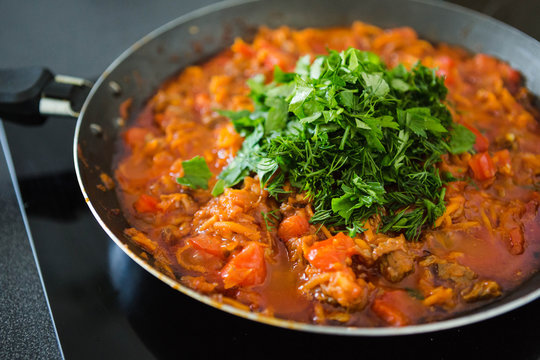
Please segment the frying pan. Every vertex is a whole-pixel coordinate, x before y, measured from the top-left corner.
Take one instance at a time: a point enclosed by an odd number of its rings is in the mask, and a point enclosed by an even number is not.
[[[132,114],[136,114],[162,83],[187,65],[202,61],[228,46],[238,36],[249,39],[260,24],[272,27],[287,25],[297,28],[347,25],[356,19],[382,27],[411,26],[426,40],[460,45],[472,51],[492,54],[508,62],[523,73],[527,81],[527,86],[533,93],[540,94],[540,44],[526,35],[498,21],[452,4],[419,0],[333,0],[330,6],[326,0],[291,0],[248,1],[227,1],[209,6],[177,19],[152,32],[133,45],[108,67],[92,87],[88,82],[68,77],[55,77],[49,72],[35,70],[31,73],[9,73],[10,79],[21,77],[32,83],[30,91],[20,96],[8,96],[13,89],[0,93],[0,102],[20,102],[16,104],[1,104],[0,118],[8,119],[12,117],[26,121],[35,119],[34,115],[41,109],[42,114],[78,115],[74,144],[74,162],[81,190],[94,216],[113,241],[136,262],[168,285],[202,302],[240,316],[265,323],[298,330],[332,334],[376,336],[413,334],[447,329],[480,321],[509,311],[540,297],[540,272],[504,298],[471,312],[461,314],[449,320],[400,328],[354,328],[311,325],[268,317],[219,303],[184,286],[156,269],[140,248],[131,243],[123,234],[123,230],[130,226],[119,210],[120,206],[115,191],[103,191],[103,174],[112,175],[118,135],[126,126],[119,118],[118,108],[125,99],[132,98]],[[45,97],[34,89],[45,90]],[[22,96],[26,107],[20,108]],[[58,99],[63,97],[69,98],[68,102]]]

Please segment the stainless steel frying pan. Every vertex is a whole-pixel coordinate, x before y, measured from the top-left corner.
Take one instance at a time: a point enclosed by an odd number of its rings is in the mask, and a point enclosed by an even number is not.
[[[124,236],[123,231],[129,225],[119,210],[119,204],[115,191],[103,191],[102,173],[112,175],[118,135],[126,125],[119,120],[118,107],[125,100],[132,97],[132,114],[136,114],[163,82],[186,66],[203,60],[228,46],[238,36],[249,39],[260,24],[272,27],[287,25],[296,28],[348,25],[356,19],[382,27],[411,26],[426,40],[460,45],[472,51],[492,54],[508,62],[526,76],[528,88],[535,94],[540,94],[540,43],[526,35],[502,23],[480,14],[447,3],[416,0],[306,0],[241,1],[231,0],[206,7],[179,18],[155,30],[134,44],[109,66],[91,88],[88,83],[71,78],[56,77],[57,85],[49,86],[48,95],[30,94],[33,99],[21,118],[27,119],[41,108],[42,113],[79,114],[74,140],[74,160],[80,186],[87,203],[97,220],[113,241],[135,261],[151,273],[172,287],[195,299],[228,312],[253,320],[282,327],[305,331],[334,334],[372,336],[399,335],[428,332],[457,327],[490,318],[509,311],[540,297],[540,272],[505,297],[484,307],[440,322],[396,328],[354,328],[311,325],[273,318],[249,312],[217,302],[188,288],[154,268],[152,259],[146,260],[142,250],[133,244]],[[19,107],[10,105],[8,109],[0,107],[0,117],[18,116]],[[49,73],[44,75],[33,75],[42,88],[55,78]],[[74,97],[86,96],[85,88],[91,89],[79,112]],[[71,98],[71,103],[59,100],[64,95]],[[0,103],[8,98],[0,93]]]

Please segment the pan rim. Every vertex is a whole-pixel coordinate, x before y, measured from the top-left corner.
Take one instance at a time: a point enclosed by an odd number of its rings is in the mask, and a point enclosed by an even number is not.
[[[203,295],[183,285],[152,267],[143,259],[130,250],[127,245],[116,236],[99,214],[87,193],[83,181],[79,164],[78,149],[80,132],[88,106],[99,87],[107,81],[108,75],[136,50],[164,33],[190,21],[218,11],[251,3],[260,3],[265,0],[226,0],[197,9],[170,21],[150,32],[121,53],[104,71],[94,85],[85,101],[77,120],[74,137],[73,151],[75,170],[80,188],[86,202],[97,221],[110,238],[134,261],[157,278],[176,290],[196,300],[234,315],[258,322],[282,328],[331,335],[362,336],[384,336],[409,335],[427,333],[455,328],[480,322],[509,312],[540,298],[540,287],[526,295],[489,309],[476,308],[475,312],[460,316],[430,323],[411,325],[403,327],[351,327],[309,324],[267,316],[259,313],[244,310],[218,301],[209,296]],[[412,3],[417,3],[441,8],[441,9],[479,18],[524,38],[538,46],[540,45],[534,38],[511,26],[489,16],[456,4],[426,0],[406,0]]]

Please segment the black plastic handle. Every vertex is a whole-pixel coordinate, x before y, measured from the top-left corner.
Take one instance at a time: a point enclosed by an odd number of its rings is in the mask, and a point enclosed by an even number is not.
[[[0,70],[0,118],[25,124],[38,124],[43,122],[46,118],[40,114],[39,105],[44,88],[54,80],[54,75],[48,69],[36,67],[29,68],[9,69]]]
[[[43,123],[48,115],[54,115],[77,116],[85,99],[89,92],[92,84],[86,80],[64,76],[55,76],[50,70],[40,67],[29,67],[14,69],[0,69],[0,119],[27,125],[34,125]]]

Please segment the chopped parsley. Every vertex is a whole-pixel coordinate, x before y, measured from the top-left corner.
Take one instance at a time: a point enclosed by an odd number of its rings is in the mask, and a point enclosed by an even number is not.
[[[200,188],[204,189],[208,189],[208,182],[212,176],[212,174],[204,158],[200,156],[196,156],[190,160],[184,161],[183,160],[182,164],[184,172],[184,176],[176,179],[179,184],[187,186],[196,189]]]
[[[467,128],[453,123],[450,113],[444,103],[447,92],[443,78],[436,76],[434,70],[417,64],[409,71],[402,65],[388,70],[377,55],[351,48],[343,52],[330,51],[328,55],[317,57],[311,64],[308,56],[299,59],[294,73],[286,73],[276,67],[273,82],[265,84],[263,75],[248,80],[255,111],[221,112],[231,119],[237,132],[245,138],[243,145],[231,163],[222,171],[212,192],[214,196],[221,194],[225,188],[239,184],[248,174],[257,173],[262,184],[272,196],[278,198],[284,193],[283,186],[287,183],[308,196],[315,209],[311,222],[348,230],[351,235],[362,232],[366,220],[375,215],[382,217],[379,231],[404,233],[408,240],[417,240],[422,229],[431,225],[445,210],[443,181],[435,165],[445,153],[469,152],[476,138]]]

